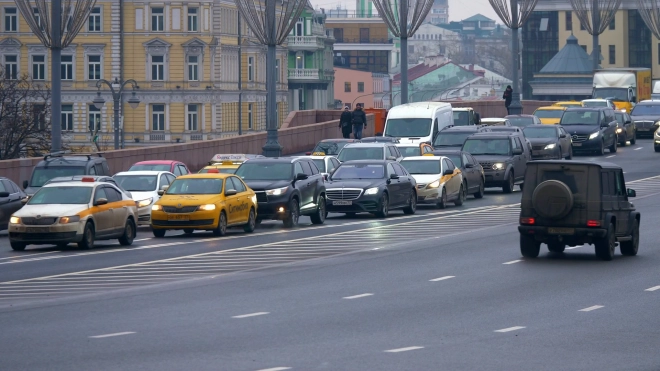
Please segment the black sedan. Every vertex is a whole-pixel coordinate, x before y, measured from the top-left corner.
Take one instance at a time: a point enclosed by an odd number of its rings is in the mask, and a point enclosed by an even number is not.
[[[7,178],[3,177],[0,177],[0,230],[6,229],[12,214],[20,209],[24,204],[20,201],[27,196],[16,184]]]
[[[467,194],[473,194],[475,198],[483,198],[484,194],[485,176],[482,166],[479,163],[470,153],[459,150],[449,149],[441,150],[434,150],[432,153],[437,156],[444,156],[449,158],[461,170],[464,179],[467,183]]]
[[[571,140],[564,128],[557,125],[529,125],[523,131],[525,136],[532,145],[532,160],[549,159],[571,159],[573,154]]]
[[[387,160],[353,160],[342,163],[334,172],[326,184],[327,212],[345,213],[351,215],[362,212],[372,213],[381,218],[387,217],[391,209],[402,208],[405,214],[414,214],[417,206],[416,181],[398,162]]]
[[[619,141],[619,145],[624,148],[627,144],[628,140],[632,146],[636,143],[636,125],[632,121],[631,117],[628,113],[619,111],[615,111],[615,118],[617,122],[617,128],[616,130]]]

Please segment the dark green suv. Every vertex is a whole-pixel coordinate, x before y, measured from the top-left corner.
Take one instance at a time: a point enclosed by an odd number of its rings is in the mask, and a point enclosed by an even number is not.
[[[636,196],[635,190],[626,189],[622,168],[614,164],[555,160],[529,162],[525,176],[525,185],[522,195],[519,232],[521,254],[525,257],[534,258],[539,255],[541,243],[546,243],[550,252],[562,253],[566,246],[578,246],[584,244],[594,244],[596,256],[603,260],[612,260],[617,241],[622,255],[633,256],[638,253],[640,214],[627,198]]]

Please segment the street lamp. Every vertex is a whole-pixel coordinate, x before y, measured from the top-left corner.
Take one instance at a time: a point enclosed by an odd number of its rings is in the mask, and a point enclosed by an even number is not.
[[[96,108],[100,110],[104,106],[105,101],[101,96],[101,86],[104,84],[109,87],[113,98],[114,122],[114,149],[119,149],[119,107],[122,94],[125,86],[131,84],[133,90],[131,96],[128,100],[130,107],[134,109],[138,107],[141,101],[136,96],[136,90],[140,88],[135,80],[131,79],[121,82],[116,78],[112,83],[103,79],[97,81],[96,86],[98,88],[97,95],[92,102]]]

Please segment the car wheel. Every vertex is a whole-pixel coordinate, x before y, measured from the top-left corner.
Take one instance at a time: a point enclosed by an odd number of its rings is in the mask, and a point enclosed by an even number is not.
[[[194,233],[194,229],[190,228],[186,228],[184,229],[183,230],[184,234],[189,235]]]
[[[522,256],[528,258],[535,258],[539,256],[540,250],[540,242],[536,241],[534,237],[520,234],[520,251]]]
[[[599,150],[596,154],[598,156],[604,156],[605,152],[605,146],[604,141],[601,141],[600,149]]]
[[[250,233],[251,233],[255,230],[256,226],[256,214],[253,208],[251,208],[250,211],[247,223],[245,224],[243,228],[245,232]]]
[[[564,244],[557,242],[547,243],[548,249],[549,251],[555,253],[563,253],[565,249],[566,246]]]
[[[506,183],[505,184],[502,188],[504,193],[511,193],[513,192],[514,184],[514,175],[513,171],[511,171],[508,178]]]
[[[227,229],[227,220],[226,215],[224,211],[220,211],[219,218],[217,226],[213,231],[213,235],[216,236],[222,236],[226,235]]]
[[[298,200],[294,198],[290,202],[289,208],[289,212],[283,222],[285,228],[292,228],[298,226],[299,218],[299,207]]]
[[[162,238],[165,236],[166,232],[166,230],[164,229],[152,229],[152,234],[153,232],[154,237],[158,238]]]
[[[630,140],[631,145],[637,144],[636,143],[636,131],[637,130],[633,131],[633,134],[631,139]]]
[[[416,191],[411,191],[411,194],[409,198],[408,205],[407,207],[403,209],[403,213],[410,215],[415,214],[416,211],[417,201]]]
[[[611,146],[609,148],[609,152],[612,153],[616,153],[618,148],[618,136],[613,142]]]
[[[257,225],[260,225],[262,223],[263,219],[259,218],[258,216],[255,221],[256,226]]]
[[[475,198],[480,199],[484,197],[484,183],[483,179],[480,179],[479,183],[479,187],[478,190],[474,195]]]
[[[444,209],[447,207],[447,199],[446,190],[443,188],[441,195],[441,196],[437,202],[436,204],[437,208]]]
[[[620,140],[619,144],[621,147],[625,147],[627,144],[628,139],[627,137],[627,133],[625,133],[623,134],[623,138],[624,139]]]
[[[569,147],[569,151],[567,156],[566,158],[567,160],[571,160],[573,156],[573,152],[572,147],[573,146]]]
[[[615,252],[616,241],[614,229],[614,225],[610,223],[609,227],[608,227],[606,236],[595,241],[595,252],[597,257],[602,260],[608,261],[612,260]]]
[[[637,255],[638,251],[639,243],[639,220],[634,220],[633,227],[631,235],[632,240],[628,241],[624,241],[620,242],[620,250],[622,255],[627,256],[633,256]]]
[[[13,241],[10,241],[10,245],[13,250],[16,251],[23,251],[25,250],[27,245],[25,243]]]
[[[324,196],[320,194],[317,203],[317,209],[315,213],[310,216],[310,218],[313,224],[323,224],[327,215],[326,208],[326,201]]]
[[[460,206],[464,204],[465,198],[466,187],[464,182],[460,187],[458,197],[454,202],[456,206]]]
[[[125,226],[123,235],[118,239],[121,246],[128,246],[132,245],[134,239],[136,234],[136,230],[135,225],[132,219],[128,219]]]
[[[379,210],[380,211],[376,212],[376,216],[380,218],[384,218],[388,217],[389,211],[389,198],[387,193],[383,193],[379,201]]]
[[[91,222],[88,222],[85,226],[82,239],[81,241],[77,243],[78,247],[81,249],[89,249],[93,248],[94,242],[94,228]]]

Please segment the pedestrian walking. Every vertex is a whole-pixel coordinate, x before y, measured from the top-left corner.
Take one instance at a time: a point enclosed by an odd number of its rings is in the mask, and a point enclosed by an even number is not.
[[[342,132],[343,138],[349,139],[352,131],[352,114],[348,106],[344,106],[344,110],[341,114],[339,122],[339,126]]]
[[[505,101],[505,106],[507,111],[507,115],[511,114],[510,113],[510,106],[512,101],[513,91],[510,85],[507,85],[502,97]]]
[[[362,132],[365,127],[366,129],[366,115],[362,108],[362,104],[357,104],[355,109],[352,113],[351,123],[352,123],[354,139],[362,139]]]

